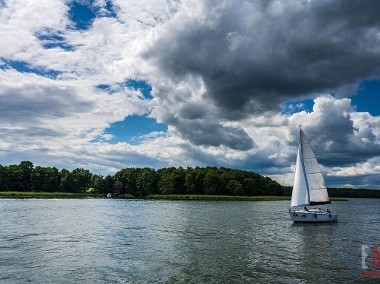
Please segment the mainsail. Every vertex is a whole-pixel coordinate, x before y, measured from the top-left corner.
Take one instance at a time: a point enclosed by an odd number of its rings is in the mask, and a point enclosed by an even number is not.
[[[324,204],[330,203],[326,186],[324,181],[323,176],[314,153],[302,130],[300,128],[300,137],[298,150],[294,183],[292,194],[291,206],[300,206]]]

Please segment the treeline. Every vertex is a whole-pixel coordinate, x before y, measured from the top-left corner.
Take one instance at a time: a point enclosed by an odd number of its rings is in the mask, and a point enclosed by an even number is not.
[[[380,190],[369,189],[347,188],[328,188],[328,193],[330,197],[334,197],[353,198],[380,198]],[[286,186],[283,191],[285,196],[291,196],[292,191],[292,187]]]
[[[111,193],[115,195],[130,194],[136,196],[145,196],[149,194],[194,194],[248,196],[283,195],[282,186],[269,178],[253,172],[224,168],[209,167],[181,168],[170,167],[157,170],[150,168],[128,168],[120,170],[114,175],[105,176],[93,174],[88,170],[78,168],[71,171],[65,169],[59,170],[54,167],[35,167],[31,161],[22,161],[19,165],[0,166],[0,191],[19,191],[26,192],[30,191],[92,193],[104,194]]]
[[[363,189],[349,188],[328,188],[329,196],[334,197],[358,198],[380,198],[380,190]]]

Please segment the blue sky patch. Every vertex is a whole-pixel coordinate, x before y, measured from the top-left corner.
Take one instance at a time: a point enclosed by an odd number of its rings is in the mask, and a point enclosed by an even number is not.
[[[91,7],[91,1],[86,2],[86,4],[83,4],[79,2],[75,1],[70,4],[69,17],[70,19],[73,23],[76,29],[82,30],[86,30],[87,29],[91,26],[93,21],[96,17],[95,13]]]
[[[63,49],[67,51],[71,51],[75,50],[74,46],[71,45],[66,42],[64,37],[61,35],[57,33],[52,33],[46,32],[48,33],[44,33],[36,34],[36,37],[41,41],[41,45],[46,49],[55,48],[59,48]]]
[[[104,84],[100,84],[95,87],[101,90],[108,91],[109,91],[111,87],[110,85]]]
[[[120,91],[125,88],[127,88],[131,90],[140,91],[144,98],[147,99],[152,99],[153,97],[151,93],[152,91],[152,86],[149,84],[144,80],[138,80],[130,79],[122,83],[118,83],[113,86],[106,84],[100,84],[95,87],[101,90],[106,91],[111,94]]]
[[[157,123],[155,119],[147,117],[146,115],[141,116],[137,115],[127,116],[123,121],[115,122],[110,127],[106,129],[105,133],[112,134],[114,138],[109,142],[113,143],[122,142],[126,142],[133,145],[138,145],[141,140],[141,136],[148,134],[155,131],[158,132],[166,132],[168,128],[166,124]]]
[[[356,106],[356,110],[360,112],[368,112],[374,116],[380,115],[380,80],[373,80],[371,81],[363,81],[359,87],[357,94],[351,98],[352,104]]]
[[[86,30],[90,28],[92,24],[96,17],[117,17],[115,9],[110,0],[106,0],[103,6],[99,6],[95,1],[74,1],[69,5],[70,9],[68,14],[70,19],[74,25],[75,28],[79,30]]]
[[[113,6],[111,1],[110,0],[106,0],[105,3],[105,7],[104,5],[100,11],[101,12],[101,16],[108,17],[117,17],[114,6]]]
[[[123,83],[124,86],[134,90],[140,90],[140,91],[146,99],[151,99],[153,98],[151,94],[152,90],[152,86],[146,81],[142,80],[138,80],[130,79]]]
[[[47,69],[36,67],[31,66],[29,63],[23,61],[19,61],[9,60],[2,58],[0,58],[0,60],[2,60],[4,64],[0,65],[0,69],[6,70],[7,69],[14,69],[19,72],[24,73],[33,73],[37,75],[49,78],[56,78],[61,72],[59,71]]]
[[[305,99],[303,100],[297,100],[289,101],[283,104],[282,109],[282,113],[288,115],[292,115],[290,114],[301,112],[301,111],[312,112],[314,104],[314,100],[312,99]]]

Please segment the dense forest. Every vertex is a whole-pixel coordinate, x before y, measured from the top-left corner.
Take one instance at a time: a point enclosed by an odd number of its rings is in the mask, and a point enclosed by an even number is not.
[[[149,194],[184,194],[250,196],[271,195],[283,195],[282,186],[268,177],[261,176],[257,173],[233,169],[212,167],[178,168],[171,167],[156,170],[151,168],[128,168],[120,170],[114,175],[104,176],[93,174],[88,170],[80,168],[70,171],[65,169],[59,170],[54,167],[47,167],[35,166],[29,161],[22,161],[19,165],[0,166],[0,191],[42,192],[61,192],[111,194],[117,195],[128,194],[136,196],[145,196]]]
[[[367,189],[347,188],[328,188],[329,197],[355,198],[380,198],[380,190]],[[292,188],[293,187],[285,186],[287,187],[283,187],[283,192],[285,196],[291,196]]]

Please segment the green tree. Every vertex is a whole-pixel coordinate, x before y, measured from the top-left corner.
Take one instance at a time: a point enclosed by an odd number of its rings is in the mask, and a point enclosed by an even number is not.
[[[185,178],[185,192],[188,194],[192,194],[196,193],[197,189],[197,177],[196,173],[193,169],[189,168],[188,167],[187,172]]]
[[[45,167],[36,166],[33,172],[32,179],[32,187],[33,191],[42,191],[51,192],[58,191],[59,186],[60,182],[59,173],[57,168]]]
[[[27,190],[42,191],[87,192],[88,188],[93,188],[92,192],[103,193],[117,193],[121,194],[128,193],[137,196],[144,196],[151,193],[170,194],[218,194],[241,195],[283,195],[283,190],[281,185],[269,178],[253,172],[224,168],[208,167],[202,168],[198,167],[185,169],[172,167],[156,170],[149,168],[128,168],[120,170],[113,176],[109,175],[105,177],[93,174],[87,170],[78,168],[71,172],[65,169],[59,171],[55,168],[38,166],[34,168],[33,163],[28,161],[23,161],[18,165],[0,166],[0,190],[29,191]],[[372,194],[359,192],[357,196]]]
[[[249,177],[250,178],[246,178],[243,180],[243,184],[244,192],[249,196],[256,196],[261,195],[261,191],[260,188],[258,188],[256,179]]]
[[[22,168],[18,165],[9,165],[7,168],[8,177],[9,179],[9,190],[16,191],[23,191],[24,187],[23,174]]]
[[[113,186],[115,182],[115,180],[113,176],[108,175],[105,177],[104,177],[100,175],[93,175],[92,178],[91,186],[94,188],[96,193],[104,194],[104,195],[108,193],[113,193]]]
[[[123,183],[120,181],[116,180],[113,185],[113,192],[116,194],[122,194],[123,192]]]
[[[2,191],[6,191],[10,189],[11,187],[11,183],[8,172],[8,168],[1,165],[0,166],[0,190]]]
[[[158,184],[157,178],[156,171],[150,168],[144,168],[138,176],[136,182],[136,186],[137,192],[136,190],[137,195],[141,196],[145,196],[152,193],[156,193],[157,191],[157,182]]]
[[[59,173],[60,180],[59,191],[66,192],[73,192],[74,184],[73,177],[71,173],[71,172],[66,169],[62,169]]]
[[[74,193],[86,192],[87,189],[91,187],[92,174],[87,170],[81,169],[82,168],[78,168],[70,172],[68,170],[64,169],[60,172],[60,184],[59,188],[61,191],[68,192],[76,192]]]
[[[113,188],[113,186],[115,179],[113,176],[109,175],[107,175],[104,179],[103,188],[103,192],[106,193],[111,193]]]
[[[243,189],[243,185],[239,182],[235,180],[230,180],[227,185],[228,192],[229,192],[233,195],[237,196],[241,195],[245,195],[245,193]]]
[[[158,181],[158,192],[164,194],[181,194],[185,193],[185,181],[186,171],[181,167],[177,169],[173,167],[169,167],[171,168],[167,168],[161,169],[157,171]]]
[[[175,181],[174,174],[172,170],[174,168],[169,168],[165,169],[161,169],[157,171],[158,179],[158,192],[161,194],[174,194],[175,192]]]
[[[92,174],[87,170],[80,168],[75,168],[71,173],[73,181],[72,190],[74,192],[86,192],[86,191],[91,185]]]
[[[131,168],[127,168],[119,171],[115,174],[115,180],[122,182],[123,186],[121,193],[122,194],[126,193],[134,195],[138,195],[137,192],[137,179],[141,171],[141,169]]]
[[[204,178],[203,186],[204,190],[204,194],[208,195],[212,195],[217,193],[219,188],[220,183],[219,176],[216,171],[216,170],[212,168],[208,168]]]
[[[32,177],[34,169],[34,166],[32,162],[28,161],[22,161],[19,165],[20,170],[21,168],[22,174],[20,188],[21,191],[31,191],[32,189]]]

